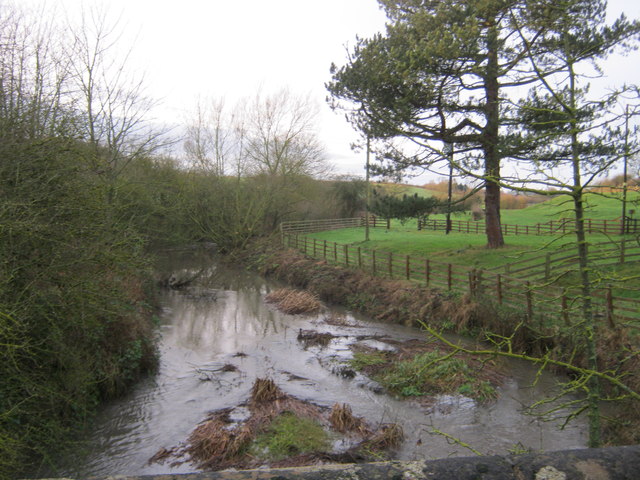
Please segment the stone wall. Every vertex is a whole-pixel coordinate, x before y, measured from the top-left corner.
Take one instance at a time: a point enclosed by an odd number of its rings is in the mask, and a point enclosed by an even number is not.
[[[560,451],[541,454],[530,454],[514,456],[469,457],[410,462],[390,462],[342,465],[323,465],[311,467],[280,469],[264,469],[241,471],[227,471],[173,475],[96,477],[92,480],[330,480],[512,480],[640,480],[640,445],[631,446]]]

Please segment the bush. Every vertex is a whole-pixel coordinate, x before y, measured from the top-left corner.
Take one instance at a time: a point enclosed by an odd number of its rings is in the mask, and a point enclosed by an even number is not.
[[[145,278],[148,267],[143,251],[144,242],[134,229],[117,222],[110,206],[105,183],[88,168],[81,146],[69,141],[55,139],[14,142],[5,139],[1,144],[0,186],[3,207],[0,214],[0,358],[0,478],[14,475],[29,463],[41,459],[48,463],[71,437],[70,432],[85,423],[101,400],[118,394],[144,371],[154,366],[155,352],[150,309],[147,304]]]

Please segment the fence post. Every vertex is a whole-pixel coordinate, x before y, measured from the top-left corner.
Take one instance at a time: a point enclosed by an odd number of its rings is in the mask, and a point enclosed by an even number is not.
[[[614,319],[613,320],[614,308],[612,292],[612,288],[611,285],[608,285],[606,291],[606,315],[608,323],[610,328],[615,328]]]
[[[422,219],[418,218],[417,223],[417,229],[418,231],[422,230],[421,220]]]
[[[386,221],[386,229],[389,230],[390,230],[390,218],[387,218]]]
[[[498,302],[500,304],[504,303],[503,302],[502,283],[502,281],[501,274],[497,274],[497,282],[496,286]]]
[[[426,285],[429,286],[430,282],[430,263],[429,259],[426,259],[425,262],[425,271]]]
[[[474,286],[475,280],[475,269],[471,269],[468,273],[469,283],[469,292],[470,296],[474,297],[475,295],[475,284]]]
[[[393,261],[392,252],[389,252],[388,257],[388,269],[390,278],[393,278]]]
[[[533,319],[533,310],[532,293],[530,283],[530,281],[526,281],[526,293],[527,313],[528,319],[531,323]]]
[[[372,264],[372,269],[374,276],[376,273],[376,252],[374,249],[372,252],[372,260],[373,266]]]
[[[563,287],[563,291],[561,299],[562,316],[565,323],[565,325],[570,326],[570,324],[568,312],[568,308],[567,289]]]
[[[345,263],[348,268],[349,266],[349,261],[348,248],[348,244],[346,244],[344,245]]]
[[[313,256],[315,259],[316,255],[316,240],[314,237],[313,242]]]
[[[323,257],[326,261],[327,257],[327,240],[324,240],[323,245]]]
[[[447,282],[448,290],[451,290],[452,286],[452,264],[450,263],[448,264],[447,275]]]
[[[626,240],[624,237],[621,242],[620,258],[620,262],[622,265],[625,261],[625,256]]]
[[[337,243],[335,242],[333,242],[334,257],[334,261],[337,265]]]
[[[361,247],[357,247],[358,262],[358,266],[361,270],[362,268],[362,262]]]
[[[409,280],[410,280],[410,257],[408,254],[405,259],[406,261],[406,279]]]

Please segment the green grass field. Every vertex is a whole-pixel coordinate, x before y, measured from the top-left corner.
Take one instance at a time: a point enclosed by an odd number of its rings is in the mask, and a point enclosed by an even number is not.
[[[309,234],[311,238],[362,247],[362,250],[391,252],[395,254],[425,257],[437,261],[468,267],[491,269],[563,249],[575,248],[575,235],[571,233],[556,236],[546,235],[505,235],[506,247],[499,249],[486,249],[486,237],[484,233],[472,234],[453,232],[447,235],[442,231],[425,230],[417,231],[416,221],[408,221],[404,225],[397,221],[392,221],[390,231],[383,228],[370,228],[370,241],[365,241],[365,228],[354,228],[328,231]],[[554,197],[546,202],[518,210],[503,210],[502,218],[504,224],[519,225],[533,225],[563,218],[570,217],[571,211],[565,197]],[[588,218],[613,220],[620,217],[621,201],[590,193],[587,197],[588,209]],[[630,269],[626,267],[622,268],[618,275],[626,278],[624,285],[635,288],[640,287],[640,280],[632,273],[635,266]],[[622,238],[618,235],[589,234],[587,239],[593,244],[616,241]],[[629,195],[628,209],[638,209],[637,204],[640,200],[640,194],[633,192]],[[466,215],[453,216],[454,220],[470,220]],[[607,270],[615,275],[616,268],[607,267]],[[629,235],[625,238],[635,239],[635,235]]]
[[[564,218],[573,218],[573,206],[569,196],[561,195],[523,209],[501,209],[501,217],[503,224],[518,225],[532,225],[554,221]],[[605,197],[594,193],[585,194],[585,218],[590,218],[594,220],[615,220],[620,218],[622,213],[621,195],[609,195]],[[633,218],[640,218],[640,192],[628,192],[627,215],[630,210],[634,210]],[[471,216],[469,211],[453,215],[453,220],[469,220]],[[443,219],[445,215],[434,215],[429,218]]]
[[[550,199],[544,202],[519,210],[503,210],[503,223],[526,224],[542,223],[563,218],[573,218],[573,204],[568,196],[562,195]],[[621,195],[611,194],[604,196],[593,193],[585,194],[585,218],[590,218],[596,220],[612,220],[619,219],[622,214],[622,208]],[[627,197],[628,203],[627,209],[633,209],[637,212],[640,201],[640,192],[629,192]]]
[[[570,235],[556,237],[525,235],[505,237],[506,247],[495,250],[486,248],[486,236],[482,234],[471,234],[452,232],[447,235],[441,231],[418,231],[414,224],[402,226],[398,223],[389,230],[382,228],[370,229],[370,240],[365,243],[365,228],[354,228],[328,231],[309,234],[310,237],[342,244],[357,245],[366,250],[378,250],[406,255],[417,255],[448,263],[474,267],[491,268],[521,260],[527,256],[540,255],[574,243],[574,238]],[[590,235],[589,240],[594,243],[605,242],[612,239],[604,235]]]

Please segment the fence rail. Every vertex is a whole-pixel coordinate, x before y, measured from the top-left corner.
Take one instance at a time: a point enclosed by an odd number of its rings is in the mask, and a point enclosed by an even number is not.
[[[310,233],[322,231],[347,228],[362,227],[366,226],[366,216],[358,217],[335,219],[308,220],[302,221],[290,221],[281,223],[281,233]],[[390,228],[390,219],[382,219],[374,215],[369,215],[369,226],[373,228]]]
[[[566,272],[580,262],[576,248],[572,247],[551,252],[513,262],[489,269],[496,272],[500,271],[513,276],[526,276],[531,279],[549,281],[553,274],[558,275]],[[640,243],[635,239],[623,239],[619,242],[603,242],[589,245],[589,257],[594,265],[604,266],[634,262],[640,261]]]
[[[542,235],[565,234],[575,231],[575,221],[570,219],[562,219],[531,225],[520,225],[502,224],[501,227],[503,235]],[[623,223],[619,220],[609,220],[585,219],[585,227],[586,233],[623,234]],[[450,227],[451,231],[463,233],[485,233],[485,222],[477,221],[470,221],[450,220]],[[446,230],[447,226],[446,220],[438,219],[418,220],[418,230]],[[627,218],[624,225],[624,233],[640,233],[640,225],[637,219]]]
[[[486,270],[470,269],[463,266],[431,260],[423,257],[376,250],[366,250],[361,247],[312,238],[296,233],[284,232],[282,238],[284,246],[294,248],[313,258],[321,259],[337,265],[364,270],[376,275],[419,282],[424,285],[454,292],[468,293],[474,296],[483,295],[492,299],[502,306],[509,307],[525,312],[528,322],[538,322],[541,327],[550,319],[560,318],[569,326],[574,318],[578,318],[579,298],[575,293],[559,287],[540,287],[531,281],[504,274]],[[593,308],[597,316],[606,319],[609,326],[622,325],[640,328],[640,299],[613,296],[611,286],[593,292]]]

